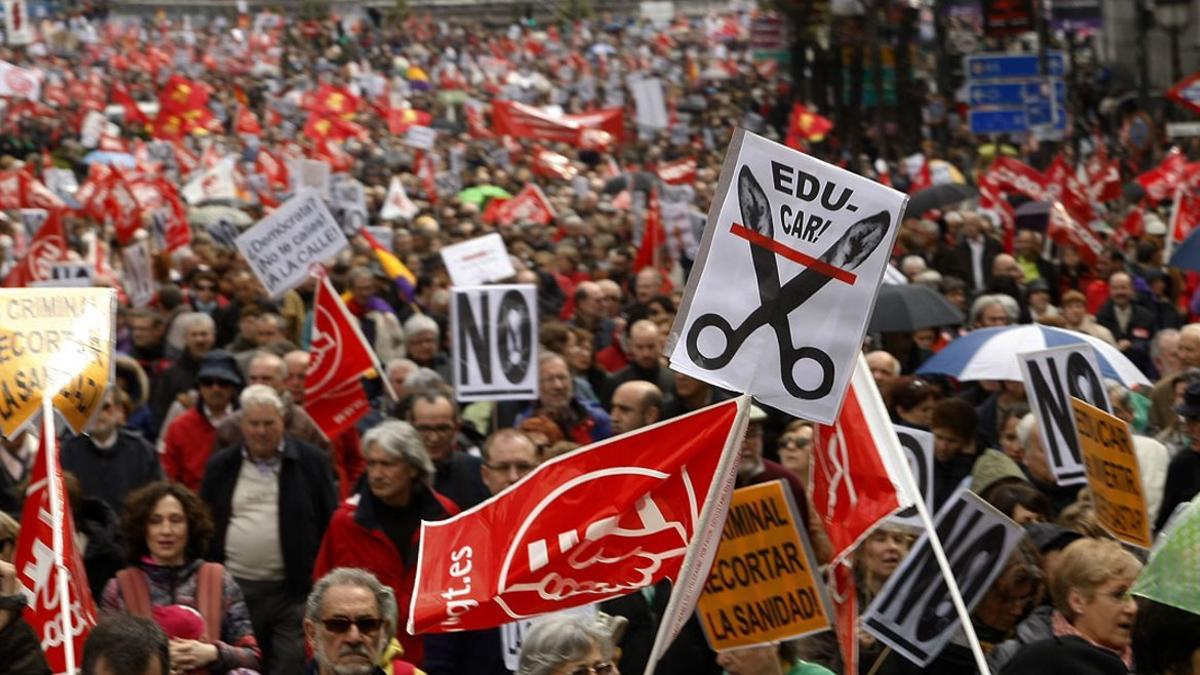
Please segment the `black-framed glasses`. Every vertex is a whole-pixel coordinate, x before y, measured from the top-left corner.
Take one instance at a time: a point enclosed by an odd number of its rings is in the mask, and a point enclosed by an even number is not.
[[[348,632],[351,626],[356,626],[360,633],[367,634],[374,633],[380,629],[384,622],[382,618],[367,616],[361,616],[356,618],[342,617],[336,617],[320,620],[326,630],[332,633],[341,634]]]
[[[609,675],[614,672],[615,668],[614,664],[610,663],[601,663],[593,666],[582,666],[567,672],[563,675]]]

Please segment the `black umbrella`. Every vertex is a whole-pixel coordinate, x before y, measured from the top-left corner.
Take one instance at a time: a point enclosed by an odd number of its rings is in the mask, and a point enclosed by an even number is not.
[[[638,171],[636,172],[627,172],[613,178],[606,182],[602,190],[602,194],[616,194],[625,190],[648,192],[659,183],[658,177],[654,174],[648,172]]]
[[[924,328],[957,325],[963,322],[963,314],[943,296],[926,286],[917,284],[885,284],[881,286],[869,326],[869,332],[910,332]]]
[[[1015,228],[1019,230],[1024,229],[1035,230],[1044,232],[1047,228],[1052,206],[1051,202],[1045,201],[1028,201],[1017,207],[1014,211]]]
[[[914,194],[908,204],[906,213],[911,217],[917,217],[929,210],[937,209],[975,197],[977,193],[975,189],[966,185],[954,183],[946,183],[932,186]]]

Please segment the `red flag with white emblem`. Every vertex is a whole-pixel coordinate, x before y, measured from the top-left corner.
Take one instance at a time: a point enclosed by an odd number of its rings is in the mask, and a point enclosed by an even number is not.
[[[883,519],[915,502],[902,477],[902,464],[906,459],[869,369],[861,354],[840,413],[833,426],[818,426],[818,442],[811,463],[811,495],[815,514],[821,518],[834,549],[834,560],[847,554]]]
[[[423,522],[417,572],[407,626],[410,635],[489,628],[517,620],[627,594],[669,577],[675,581],[648,669],[690,615],[710,569],[736,475],[738,455],[747,422],[750,398],[745,396],[573,451],[544,463],[512,487],[480,505],[445,521]]]
[[[311,346],[311,360],[305,379],[305,410],[328,438],[335,438],[365,415],[369,408],[369,403],[360,381],[361,377],[370,370],[379,368],[374,354],[359,330],[355,319],[347,310],[327,277],[322,277],[316,290]]]
[[[10,271],[3,284],[4,287],[25,287],[36,281],[45,281],[51,278],[53,264],[67,259],[67,242],[59,211],[51,211],[44,223],[30,243],[29,249],[21,261]]]
[[[53,673],[68,673],[68,664],[82,664],[83,644],[89,631],[96,623],[96,614],[83,563],[75,544],[75,531],[71,511],[65,496],[61,472],[55,458],[49,458],[54,465],[52,487],[48,479],[48,453],[58,454],[52,436],[43,432],[25,496],[20,533],[16,543],[14,562],[18,582],[32,602],[25,608],[24,619],[33,629]],[[64,640],[64,613],[69,615],[71,640]],[[56,498],[57,505],[52,505],[52,496]],[[73,650],[68,661],[67,649]]]

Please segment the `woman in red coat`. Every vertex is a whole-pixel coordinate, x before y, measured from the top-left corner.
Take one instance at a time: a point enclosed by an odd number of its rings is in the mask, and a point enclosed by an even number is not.
[[[439,520],[457,514],[459,509],[452,501],[434,491],[431,485],[435,470],[417,431],[407,422],[387,421],[369,430],[362,439],[363,454],[366,461],[366,480],[363,486],[336,511],[325,534],[314,568],[314,579],[318,579],[336,567],[357,567],[371,571],[395,593],[399,614],[396,626],[405,627],[416,572],[415,568],[420,524],[422,520]],[[396,636],[404,647],[405,660],[419,666],[423,659],[423,645],[421,636],[410,636],[399,628]]]

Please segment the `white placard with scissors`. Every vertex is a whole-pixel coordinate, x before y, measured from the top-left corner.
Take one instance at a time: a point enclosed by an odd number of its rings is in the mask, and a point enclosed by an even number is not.
[[[728,149],[699,255],[665,349],[673,369],[718,386],[752,395],[762,402],[802,418],[827,424],[837,418],[908,198],[904,194],[738,128]]]

